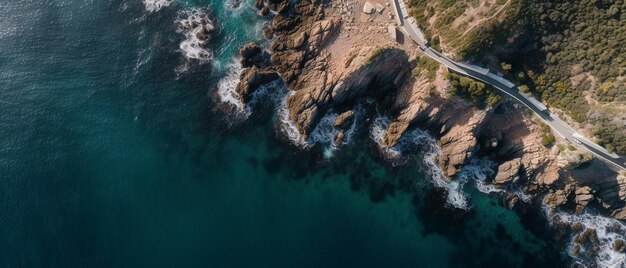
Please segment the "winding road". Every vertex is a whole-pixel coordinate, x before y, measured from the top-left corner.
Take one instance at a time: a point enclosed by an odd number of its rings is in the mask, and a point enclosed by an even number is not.
[[[485,68],[469,64],[456,62],[452,60],[430,47],[422,32],[417,26],[414,19],[409,16],[408,9],[402,0],[391,0],[394,11],[396,14],[396,21],[398,25],[411,40],[417,44],[419,48],[424,54],[447,67],[451,71],[474,79],[490,85],[494,88],[525,106],[531,110],[558,134],[575,146],[590,152],[597,157],[614,166],[622,170],[626,170],[626,159],[614,153],[609,152],[601,146],[584,137],[557,116],[552,114],[543,104],[534,98],[520,92],[517,86],[509,81]]]

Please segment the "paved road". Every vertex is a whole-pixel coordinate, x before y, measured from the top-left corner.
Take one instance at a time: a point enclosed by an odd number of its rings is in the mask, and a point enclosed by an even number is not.
[[[623,170],[626,170],[626,159],[615,154],[607,151],[602,147],[581,135],[575,130],[555,115],[551,114],[545,106],[533,98],[520,93],[516,85],[486,69],[476,66],[468,64],[458,63],[446,57],[430,47],[420,31],[408,16],[407,8],[401,0],[392,0],[393,8],[397,16],[396,20],[405,33],[416,43],[421,51],[426,55],[444,65],[450,70],[457,73],[483,82],[490,85],[530,109],[557,133],[575,146],[581,148],[590,152],[599,158]]]

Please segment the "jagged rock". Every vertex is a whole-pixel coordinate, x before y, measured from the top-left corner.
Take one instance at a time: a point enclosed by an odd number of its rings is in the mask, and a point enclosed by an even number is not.
[[[575,193],[576,213],[581,213],[584,208],[594,199],[593,191],[591,187],[585,186],[586,187],[581,187],[577,189],[576,189]]]
[[[333,106],[339,106],[352,103],[356,99],[367,96],[377,96],[394,88],[398,82],[398,77],[404,77],[408,72],[408,57],[402,50],[391,48],[365,47],[353,51],[354,55],[348,67],[340,78],[326,71],[308,70],[305,75],[290,83],[300,87],[287,101],[287,106],[290,112],[290,117],[294,122],[303,137],[307,137],[324,113]]]
[[[263,50],[260,46],[253,42],[251,42],[246,44],[240,48],[240,60],[242,67],[246,68],[248,67],[255,66],[261,68],[266,67],[269,63],[269,54]]]
[[[343,131],[339,131],[336,135],[334,140],[334,144],[337,145],[341,144],[344,140],[345,139],[345,135]]]
[[[565,204],[568,200],[566,193],[562,190],[558,190],[554,191],[548,192],[544,198],[544,203],[553,209]]]
[[[469,112],[469,120],[463,123],[461,120],[467,119],[468,115],[464,115],[461,113],[456,114],[456,117],[447,120],[453,125],[448,132],[439,139],[438,143],[441,148],[441,154],[438,159],[443,172],[447,177],[451,177],[455,175],[461,167],[471,159],[476,151],[477,140],[474,132],[483,121],[486,115],[485,111],[471,110]]]
[[[498,167],[498,170],[494,179],[494,184],[501,185],[516,182],[519,178],[519,173],[521,166],[521,159],[517,158],[506,162],[502,164]]]
[[[288,10],[289,6],[289,0],[256,0],[255,3],[255,7],[260,10],[264,8],[268,8],[277,13],[282,14],[286,12]]]
[[[240,82],[237,87],[236,91],[240,97],[242,102],[245,103],[249,102],[251,99],[251,95],[261,86],[276,80],[280,78],[279,75],[274,72],[270,71],[259,70],[256,66],[252,66],[252,67],[245,70],[240,77]]]
[[[615,218],[619,220],[626,220],[626,207],[623,207],[621,208],[616,209],[611,213],[611,217]]]
[[[570,252],[572,256],[576,257],[579,256],[580,252],[581,252],[581,248],[580,245],[574,245],[576,246],[572,247],[571,252]]]
[[[624,206],[626,199],[626,178],[584,184],[573,179],[569,170],[559,169],[555,160],[559,150],[542,147],[540,127],[527,118],[509,102],[504,102],[494,109],[483,111],[456,97],[445,98],[438,95],[450,86],[444,81],[432,82],[422,76],[407,78],[413,63],[409,64],[407,53],[399,49],[389,47],[377,48],[367,43],[355,44],[348,50],[329,55],[332,36],[347,36],[347,21],[337,14],[326,15],[324,8],[329,4],[344,13],[352,12],[335,1],[303,0],[298,1],[280,0],[256,0],[256,7],[263,13],[276,12],[262,33],[271,41],[268,48],[271,52],[271,56],[264,54],[264,50],[252,45],[242,48],[242,65],[246,69],[242,72],[241,81],[237,88],[244,102],[248,101],[251,94],[262,84],[280,77],[291,91],[286,103],[290,119],[305,140],[327,111],[349,111],[339,115],[334,123],[339,132],[334,138],[334,144],[341,144],[355,119],[352,112],[356,101],[364,98],[373,99],[379,111],[392,118],[381,144],[387,147],[395,145],[409,127],[418,126],[429,130],[439,139],[438,143],[441,149],[438,161],[445,175],[451,177],[475,155],[491,157],[498,165],[498,171],[493,179],[495,184],[518,183],[527,194],[546,194],[544,201],[551,207],[576,208],[579,212],[587,206],[598,204],[609,210],[615,218],[626,218]],[[371,13],[376,12],[376,6],[366,2],[363,10]],[[593,191],[586,189],[587,184]],[[377,32],[384,34],[384,29]]]
[[[594,244],[597,244],[598,240],[597,231],[592,228],[588,228],[574,237],[574,241],[580,245],[582,246],[593,247]]]
[[[335,127],[340,128],[338,129],[346,130],[350,128],[353,123],[354,118],[354,114],[352,110],[349,110],[337,116],[337,117],[334,123]]]
[[[621,239],[618,239],[613,242],[613,250],[620,253],[625,253],[626,251],[626,243],[625,241]]]
[[[263,7],[259,10],[259,14],[262,16],[266,16],[269,15],[270,11],[269,7],[265,6]]]
[[[302,32],[298,34],[294,37],[295,38],[289,40],[288,47],[291,49],[297,49],[301,47],[305,44],[307,37],[308,37],[306,32]]]

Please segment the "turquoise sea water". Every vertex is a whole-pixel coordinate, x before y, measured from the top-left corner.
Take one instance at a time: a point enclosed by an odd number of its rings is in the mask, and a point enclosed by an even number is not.
[[[463,217],[441,210],[442,200],[416,165],[392,167],[379,158],[366,133],[328,160],[319,153],[298,151],[277,139],[272,111],[264,111],[239,124],[230,124],[227,116],[215,111],[211,96],[240,45],[251,40],[263,41],[258,29],[263,22],[246,2],[240,10],[225,10],[223,1],[179,1],[151,13],[140,0],[115,1],[111,0],[16,0],[0,2],[0,205],[0,266],[5,267],[129,267],[162,267],[195,266],[222,267],[403,267],[546,266],[561,266],[565,262],[561,246],[549,240],[543,219],[530,212],[519,214],[504,208],[496,198],[485,196],[468,187],[473,209]],[[185,59],[177,47],[185,37],[176,31],[175,22],[179,12],[195,7],[207,8],[219,28],[208,47],[215,55],[215,61],[203,64]]]

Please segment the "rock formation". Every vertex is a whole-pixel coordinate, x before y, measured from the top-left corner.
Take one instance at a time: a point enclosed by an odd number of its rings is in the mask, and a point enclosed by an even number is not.
[[[303,0],[292,2],[285,0],[256,0],[256,6],[263,15],[272,11],[275,15],[264,30],[264,35],[272,40],[266,49],[254,44],[246,44],[240,50],[241,64],[244,68],[237,90],[243,103],[249,102],[252,93],[262,85],[281,78],[290,91],[286,104],[289,118],[305,141],[329,110],[338,114],[333,125],[338,131],[334,139],[335,144],[341,144],[355,119],[355,107],[366,99],[374,104],[376,111],[391,118],[384,136],[380,142],[383,147],[393,147],[407,130],[418,127],[428,130],[437,138],[441,151],[438,161],[446,178],[454,179],[459,170],[474,157],[488,157],[497,164],[489,183],[501,188],[515,187],[540,199],[551,208],[570,208],[579,213],[589,206],[599,208],[619,219],[626,219],[626,179],[586,156],[579,157],[577,153],[566,152],[556,147],[546,148],[541,143],[542,135],[538,123],[509,101],[504,101],[492,108],[482,109],[455,96],[443,97],[447,83],[437,82],[422,75],[411,75],[411,70],[417,66],[415,52],[410,50],[410,45],[400,45],[381,42],[360,43],[347,46],[338,38],[350,36],[352,28],[345,25],[355,18],[345,19],[351,9],[343,4],[329,3],[318,0]],[[385,22],[380,33],[386,42],[392,42],[386,36],[389,23]],[[367,15],[357,12],[361,16],[377,16],[377,12]],[[375,7],[365,6],[367,14]],[[327,14],[337,9],[342,14]],[[592,239],[591,234],[580,239]],[[446,75],[437,74],[438,80]],[[336,42],[341,44],[331,48]],[[580,168],[584,164],[590,167]]]

